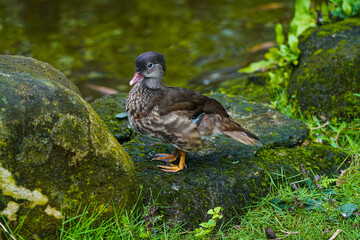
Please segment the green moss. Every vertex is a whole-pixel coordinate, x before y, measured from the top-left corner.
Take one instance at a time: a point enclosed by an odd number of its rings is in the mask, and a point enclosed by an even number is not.
[[[110,130],[110,131],[118,141],[122,143],[129,140],[133,133],[132,128],[128,127],[128,123],[125,118],[121,119],[118,119],[115,117],[118,113],[125,112],[125,104],[126,94],[119,94],[115,95],[109,95],[95,101],[90,104],[99,115],[106,125]]]
[[[314,56],[319,54],[323,52],[323,49],[319,49],[313,54]]]
[[[22,74],[26,74],[26,75],[34,78],[43,79],[51,79],[51,81],[57,82],[65,87],[70,89],[80,95],[80,92],[76,86],[70,81],[66,77],[66,76],[59,71],[48,64],[34,59],[21,56],[13,56],[1,55],[0,62],[0,68],[2,73],[14,72]]]
[[[321,27],[317,33],[316,33],[318,37],[325,37],[330,36],[339,32],[344,31],[351,30],[352,27],[356,26],[360,26],[360,20],[357,18],[349,18],[342,21],[338,22],[334,24],[328,24]]]
[[[0,149],[4,149],[5,149],[8,143],[6,143],[10,140],[8,139],[10,134],[9,133],[6,126],[3,122],[0,116]],[[0,151],[1,154],[1,150]]]
[[[277,168],[273,166],[283,165],[285,173],[289,176],[296,174],[300,164],[303,164],[306,168],[315,170],[319,171],[325,169],[326,169],[326,173],[331,174],[335,171],[337,171],[336,167],[341,164],[347,155],[339,150],[335,150],[329,146],[318,144],[312,144],[306,147],[286,148],[278,148],[264,149],[257,154],[257,157],[260,157],[259,162],[264,169],[268,172],[274,172]],[[267,163],[272,163],[270,165]]]
[[[33,136],[28,136],[30,137],[25,137],[22,142],[21,150],[17,157],[22,160],[25,165],[30,165],[44,163],[47,161],[49,156],[48,153],[51,149],[50,148],[50,143],[48,139],[41,138],[37,138]]]
[[[233,79],[222,82],[217,91],[220,93],[229,95],[230,96],[238,95],[243,97],[251,101],[258,102],[269,102],[271,99],[267,85],[266,87],[266,82],[268,78],[267,74],[263,73],[256,73],[256,74]]]
[[[351,28],[350,26],[343,24],[339,25],[341,24],[336,25],[335,29],[334,26],[331,24],[327,25],[325,25],[322,29],[322,30],[317,32],[317,36],[320,37],[324,37],[329,36],[336,33],[340,31],[350,30]]]
[[[318,31],[330,31],[333,27],[333,34],[337,34],[335,39],[332,35],[325,35],[321,37],[313,35],[306,41],[302,43],[300,47],[303,53],[301,57],[301,63],[293,72],[288,87],[289,101],[295,109],[299,109],[305,116],[315,115],[328,117],[330,119],[352,119],[360,114],[360,101],[352,96],[351,93],[360,91],[360,86],[357,82],[357,79],[360,74],[359,68],[355,67],[360,64],[358,56],[360,52],[360,31],[359,24],[352,24],[360,20],[347,20],[322,27]]]

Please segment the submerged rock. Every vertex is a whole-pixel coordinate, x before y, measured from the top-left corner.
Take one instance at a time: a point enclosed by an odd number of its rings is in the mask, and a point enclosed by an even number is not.
[[[298,66],[294,69],[288,87],[289,99],[291,104],[295,107],[299,108],[304,115],[312,115],[323,116],[329,119],[352,119],[360,116],[360,97],[355,93],[360,94],[360,19],[353,18],[321,27],[311,33],[307,32],[299,47],[302,53]]]
[[[165,173],[156,167],[165,163],[151,160],[157,153],[171,153],[174,149],[171,145],[159,142],[133,132],[128,125],[126,118],[122,117],[116,121],[115,115],[125,112],[125,101],[126,93],[102,97],[91,104],[114,134],[119,137],[135,164],[139,179],[144,188],[145,203],[155,197],[157,203],[166,207],[162,214],[175,216],[186,221],[193,227],[207,218],[206,210],[219,206],[223,207],[225,215],[229,219],[236,214],[241,212],[243,208],[257,201],[259,197],[264,196],[269,192],[270,184],[269,174],[282,172],[287,175],[297,175],[300,162],[306,167],[317,169],[317,173],[333,173],[346,156],[339,151],[319,145],[300,146],[310,132],[304,123],[281,114],[276,110],[260,104],[251,103],[244,101],[239,97],[216,94],[209,96],[220,101],[234,119],[261,138],[259,146],[247,146],[224,136],[213,137],[205,139],[205,146],[201,151],[188,153],[186,159],[187,169],[176,173]]]
[[[9,225],[13,229],[26,217],[21,229],[20,235],[29,239],[35,234],[42,239],[49,238],[56,239],[56,230],[60,227],[63,216],[68,216],[69,211],[82,211],[81,207],[91,204],[100,209],[111,203],[103,210],[108,214],[112,214],[114,205],[118,210],[130,206],[137,200],[138,187],[133,164],[125,151],[112,135],[98,115],[81,96],[76,86],[59,71],[45,63],[27,57],[0,55],[0,211],[8,220]]]

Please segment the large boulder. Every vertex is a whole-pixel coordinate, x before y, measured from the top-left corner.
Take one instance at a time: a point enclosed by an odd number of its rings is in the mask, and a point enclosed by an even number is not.
[[[214,94],[210,96],[220,101],[235,120],[256,134],[261,138],[259,146],[245,146],[230,138],[222,136],[207,138],[203,149],[198,152],[188,153],[186,160],[187,169],[176,173],[166,173],[160,170],[157,166],[165,163],[150,160],[158,153],[172,153],[174,147],[140,135],[131,130],[126,119],[125,108],[125,101],[126,93],[102,97],[91,104],[130,155],[135,164],[139,179],[144,188],[143,194],[145,202],[152,198],[157,198],[157,204],[165,206],[163,214],[176,217],[189,223],[189,226],[195,226],[206,219],[208,209],[220,206],[224,208],[225,216],[230,217],[242,212],[245,207],[257,201],[268,193],[270,188],[270,180],[269,175],[276,173],[292,176],[297,174],[301,162],[305,167],[314,169],[318,174],[325,173],[330,175],[335,172],[342,161],[346,158],[346,154],[328,147],[316,144],[302,144],[308,135],[309,131],[306,125],[302,122],[288,117],[273,109],[260,104],[250,103],[243,100],[238,96],[229,96],[221,94]],[[114,118],[116,114],[119,119]]]
[[[342,119],[352,119],[360,116],[360,96],[359,98],[360,89],[360,19],[347,19],[343,21],[323,26],[315,30],[309,30],[305,35],[299,47],[302,53],[298,66],[294,69],[288,86],[289,100],[293,106],[299,108],[304,115],[312,115],[323,116],[329,119],[339,120]]]
[[[30,239],[34,237],[54,239],[62,220],[71,211],[78,210],[87,205],[93,205],[97,209],[103,209],[103,213],[112,214],[114,205],[117,210],[129,207],[136,201],[138,194],[138,186],[133,164],[126,152],[112,135],[97,114],[81,96],[76,86],[59,71],[45,63],[27,57],[0,55],[0,211],[7,219],[8,223],[13,230],[25,218],[20,234]]]

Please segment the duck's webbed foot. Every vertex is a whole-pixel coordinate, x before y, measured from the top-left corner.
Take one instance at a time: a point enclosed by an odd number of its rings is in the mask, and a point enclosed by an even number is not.
[[[178,158],[179,154],[179,150],[175,148],[174,153],[172,154],[166,154],[164,153],[156,154],[156,157],[151,160],[162,161],[169,163],[174,161]]]
[[[186,152],[178,150],[179,151],[181,155],[179,165],[170,164],[166,165],[158,165],[159,168],[163,168],[160,170],[167,172],[177,172],[182,170],[187,167],[185,164],[185,160]],[[175,155],[175,152],[174,153]],[[179,153],[178,154],[179,156]]]

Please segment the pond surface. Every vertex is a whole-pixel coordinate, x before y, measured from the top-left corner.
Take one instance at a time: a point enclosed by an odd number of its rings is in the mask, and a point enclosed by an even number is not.
[[[102,90],[95,86],[103,86],[126,92],[131,88],[128,84],[135,71],[134,62],[138,54],[147,51],[157,51],[163,53],[166,57],[168,69],[165,81],[167,85],[184,86],[202,73],[231,66],[238,67],[262,58],[264,49],[273,44],[274,36],[274,27],[277,22],[288,23],[292,17],[294,1],[284,0],[225,0],[221,1],[211,0],[174,0],[170,1],[138,0],[132,1],[110,0],[0,0],[0,54],[14,54],[32,57],[51,64],[63,72],[78,85],[85,98],[89,100],[98,97]]]

